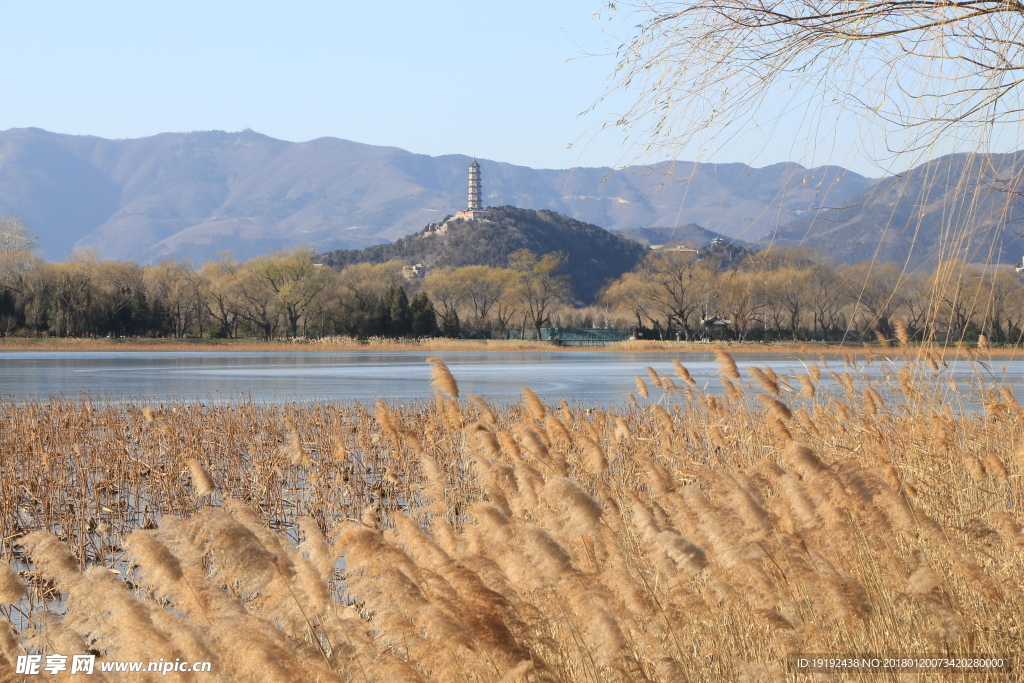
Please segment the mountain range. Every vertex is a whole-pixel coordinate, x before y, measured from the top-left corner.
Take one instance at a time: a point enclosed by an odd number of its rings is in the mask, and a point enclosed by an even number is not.
[[[205,260],[229,249],[239,260],[272,250],[305,244],[320,252],[357,249],[398,240],[466,206],[466,169],[472,157],[461,155],[430,156],[329,137],[294,144],[251,131],[166,133],[144,138],[119,140],[59,134],[33,128],[0,130],[0,215],[18,215],[40,239],[42,256],[57,261],[77,249],[94,249],[100,257],[153,263],[165,258]],[[535,169],[481,158],[484,204],[553,211],[654,244],[663,239],[704,242],[716,235],[762,247],[773,244],[815,247],[835,262],[853,262],[869,258],[925,264],[950,255],[970,261],[1018,261],[1024,252],[1024,211],[1017,206],[1024,156],[1018,154],[944,155],[897,176],[874,180],[837,166],[807,168],[791,162],[756,168],[741,164],[662,163],[624,168]]]
[[[100,257],[154,262],[164,258],[208,259],[228,249],[240,260],[273,249],[307,244],[321,252],[362,247],[396,240],[466,206],[466,169],[472,157],[461,155],[427,156],[392,147],[373,146],[329,137],[294,144],[251,131],[168,133],[137,139],[115,140],[53,133],[33,128],[0,130],[0,215],[19,215],[40,239],[42,256],[60,260],[76,249],[94,249]],[[752,242],[805,212],[836,205],[872,186],[872,180],[833,165],[810,169],[791,163],[754,168],[741,164],[663,163],[645,167],[612,168],[538,169],[481,159],[485,205],[552,210],[607,229],[697,224],[716,233]]]
[[[971,263],[1018,263],[1024,255],[1024,208],[1019,202],[1024,164],[1024,152],[1006,154],[955,154],[937,158],[897,176],[883,179],[849,198],[843,207],[824,210],[780,226],[760,243],[814,247],[835,262],[853,263],[866,260],[891,261],[930,268],[941,259],[958,258]]]

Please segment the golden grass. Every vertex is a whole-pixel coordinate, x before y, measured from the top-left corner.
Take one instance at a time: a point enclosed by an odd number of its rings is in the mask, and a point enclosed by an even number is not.
[[[0,352],[31,351],[165,351],[170,352],[193,351],[256,351],[267,352],[294,351],[323,352],[346,351],[526,351],[549,350],[554,347],[549,343],[526,340],[489,340],[433,339],[416,340],[381,338],[358,340],[346,338],[329,338],[314,340],[297,339],[293,340],[232,339],[228,340],[194,339],[162,339],[140,338],[124,339],[0,338]]]
[[[183,352],[245,351],[258,352],[283,352],[419,351],[426,352],[467,351],[479,352],[548,351],[662,353],[684,354],[716,352],[722,346],[735,355],[755,354],[796,355],[825,354],[830,356],[847,353],[858,355],[864,354],[881,357],[915,355],[925,352],[947,358],[960,356],[973,358],[979,350],[964,345],[936,346],[885,346],[876,342],[839,344],[832,342],[685,342],[650,340],[631,340],[608,343],[602,346],[556,346],[549,342],[532,340],[414,339],[373,338],[368,340],[334,337],[320,339],[266,340],[251,338],[215,340],[209,339],[166,339],[144,338],[114,339],[42,337],[32,338],[0,337],[0,352],[47,351],[100,352],[104,351]],[[1006,359],[1024,357],[1024,346],[989,347],[981,352],[987,359]]]
[[[807,375],[784,377],[766,368],[740,379],[723,351],[718,358],[729,387],[723,396],[703,395],[678,376],[647,374],[651,403],[628,409],[585,410],[547,405],[528,392],[521,404],[501,408],[459,395],[439,371],[436,399],[412,405],[258,404],[97,404],[69,401],[0,403],[0,519],[4,558],[25,572],[30,597],[10,572],[0,572],[0,593],[15,605],[1,608],[20,629],[0,631],[0,680],[12,680],[10,664],[26,647],[49,651],[90,648],[106,659],[212,660],[206,680],[477,681],[730,681],[819,680],[785,671],[789,653],[1013,654],[1020,651],[1024,610],[1020,478],[1024,471],[1024,413],[1007,388],[988,381],[985,366],[955,393],[942,358],[900,361],[887,386],[857,379],[857,366],[809,367]],[[969,681],[1008,680],[1001,674],[972,674]],[[958,673],[935,673],[926,680],[962,680]],[[831,390],[821,380],[834,372]]]

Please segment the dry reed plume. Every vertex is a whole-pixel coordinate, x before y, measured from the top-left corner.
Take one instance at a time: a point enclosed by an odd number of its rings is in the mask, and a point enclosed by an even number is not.
[[[16,680],[11,663],[24,651],[97,652],[106,660],[187,658],[214,662],[204,680],[331,681],[746,681],[813,680],[786,672],[785,657],[791,652],[1014,653],[1020,650],[1024,602],[1019,482],[1024,466],[1022,410],[1010,392],[977,374],[967,394],[952,394],[945,367],[908,358],[885,387],[855,378],[857,359],[827,387],[816,363],[803,375],[785,378],[764,367],[744,382],[724,350],[717,357],[728,385],[723,396],[703,395],[683,366],[676,367],[684,388],[650,369],[649,404],[624,410],[547,406],[527,388],[522,403],[497,408],[477,397],[459,402],[454,377],[435,360],[436,399],[417,405],[98,404],[62,400],[0,404],[1,609],[13,627],[0,628],[0,680]],[[1006,680],[997,674],[974,674],[970,681]],[[957,674],[932,674],[927,680],[960,680]]]

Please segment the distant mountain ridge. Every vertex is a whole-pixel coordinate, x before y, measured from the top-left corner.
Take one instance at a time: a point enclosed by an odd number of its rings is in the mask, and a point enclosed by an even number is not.
[[[934,159],[897,176],[883,179],[847,200],[846,206],[822,211],[783,225],[762,239],[759,245],[812,246],[837,263],[854,263],[867,260],[907,263],[911,267],[931,267],[942,259],[955,258],[978,263],[1018,263],[1024,255],[1024,207],[1021,203],[1020,177],[1024,169],[1024,152],[1003,154],[953,154]]]
[[[319,252],[361,248],[398,239],[465,207],[467,155],[430,156],[332,138],[292,143],[250,131],[167,133],[129,141],[66,135],[29,128],[0,131],[0,215],[19,215],[40,239],[44,258],[63,259],[74,249],[91,248],[102,258],[155,262],[164,258],[208,259],[227,249],[241,260],[274,249],[308,244]],[[716,234],[738,243],[813,246],[838,263],[873,259],[925,264],[953,255],[969,261],[1016,262],[1024,253],[1024,209],[1015,201],[1022,191],[1002,192],[1004,180],[1024,172],[1024,153],[940,156],[899,176],[875,181],[834,165],[809,169],[790,163],[754,168],[741,164],[658,163],[649,167],[536,169],[481,159],[485,205],[551,210],[586,223],[653,241],[665,231],[696,243]]]
[[[399,260],[408,265],[422,263],[430,269],[474,265],[507,267],[510,255],[518,249],[528,249],[538,255],[558,251],[567,256],[560,272],[569,275],[574,294],[582,303],[591,304],[608,278],[616,278],[635,267],[648,250],[644,245],[622,236],[552,211],[503,206],[489,209],[471,219],[454,218],[445,224],[443,232],[436,231],[436,224],[389,244],[376,245],[360,250],[340,250],[323,254],[319,259],[328,265],[340,268],[360,262],[378,263]]]
[[[19,215],[40,238],[44,257],[60,260],[79,247],[95,249],[101,257],[154,262],[166,257],[207,259],[226,249],[241,259],[273,249],[308,244],[319,251],[358,248],[398,239],[465,206],[467,155],[430,156],[332,138],[292,143],[250,131],[165,133],[146,138],[123,140],[57,134],[34,128],[0,130],[0,214]],[[606,168],[535,169],[481,159],[485,205],[548,209],[609,229],[697,224],[731,238],[752,241],[806,212],[837,205],[872,185],[872,180],[833,165],[808,170],[797,164],[779,164],[757,169],[741,164],[666,163],[618,170]]]

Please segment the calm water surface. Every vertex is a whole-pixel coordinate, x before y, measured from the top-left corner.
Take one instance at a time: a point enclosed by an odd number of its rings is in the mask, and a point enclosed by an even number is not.
[[[223,401],[250,398],[257,401],[411,399],[430,396],[428,356],[441,356],[457,379],[462,395],[479,395],[495,401],[516,400],[525,385],[549,402],[562,398],[581,404],[618,404],[626,401],[625,394],[636,391],[634,376],[648,378],[645,366],[673,375],[672,359],[679,358],[702,387],[717,393],[721,388],[716,379],[713,353],[637,353],[590,351],[547,351],[495,353],[353,352],[327,353],[303,352],[262,353],[258,352],[33,352],[0,354],[0,396],[17,398],[76,397],[87,394],[95,398],[160,400],[179,399]],[[805,363],[820,362],[817,357],[803,358],[766,354],[736,356],[742,372],[747,365],[771,365],[780,375],[806,372]],[[898,367],[879,357],[851,372],[859,379],[865,376],[881,379]],[[1008,361],[992,365],[992,376],[1020,382],[1024,361]],[[977,370],[964,361],[945,370],[953,377],[964,377]],[[830,359],[828,368],[840,372],[847,370],[838,359]],[[657,391],[651,386],[651,397],[657,399]],[[823,372],[823,382],[828,383],[828,372]]]

